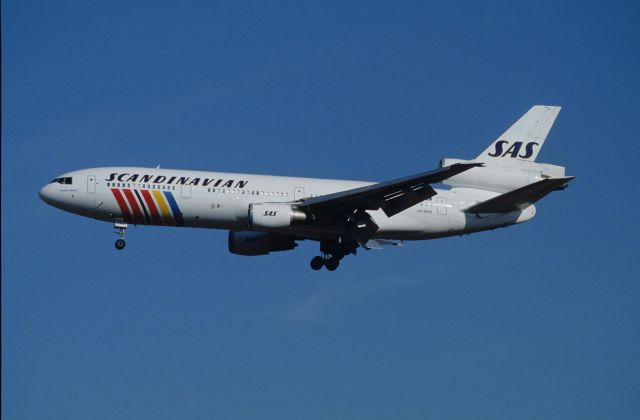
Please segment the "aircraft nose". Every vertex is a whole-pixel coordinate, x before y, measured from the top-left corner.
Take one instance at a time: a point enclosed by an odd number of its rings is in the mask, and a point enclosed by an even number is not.
[[[51,184],[46,185],[40,189],[39,194],[40,198],[45,202],[49,204],[51,204],[54,200],[54,193],[53,188]]]

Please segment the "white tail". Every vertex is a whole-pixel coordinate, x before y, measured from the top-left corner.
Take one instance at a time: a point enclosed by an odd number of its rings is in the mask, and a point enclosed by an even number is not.
[[[561,108],[558,106],[553,106],[535,105],[478,156],[476,160],[486,162],[493,159],[514,159],[534,162]]]

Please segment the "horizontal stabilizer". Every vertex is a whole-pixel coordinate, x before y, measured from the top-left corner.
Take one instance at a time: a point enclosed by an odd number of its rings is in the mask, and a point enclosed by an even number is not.
[[[508,192],[472,206],[464,211],[468,213],[507,213],[509,212],[523,210],[553,191],[557,190],[564,189],[567,185],[574,177],[570,176],[571,177],[551,178],[545,179]]]

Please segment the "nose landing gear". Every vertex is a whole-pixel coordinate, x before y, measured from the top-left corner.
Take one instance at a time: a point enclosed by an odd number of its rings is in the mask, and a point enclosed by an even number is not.
[[[128,224],[121,221],[115,221],[114,223],[114,227],[117,231],[115,233],[119,235],[121,237],[115,241],[115,247],[117,250],[121,250],[125,248],[126,243],[124,239],[127,226],[127,225]]]

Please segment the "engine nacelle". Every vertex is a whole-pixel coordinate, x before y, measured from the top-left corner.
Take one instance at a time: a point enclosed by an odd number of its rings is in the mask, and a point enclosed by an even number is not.
[[[276,252],[290,250],[298,246],[293,237],[264,232],[244,231],[230,231],[228,241],[229,252],[239,255],[250,256],[265,255],[271,252]]]
[[[304,223],[307,219],[307,215],[289,204],[283,203],[258,203],[249,205],[249,222],[251,226],[263,228],[285,228],[295,224]]]
[[[482,167],[475,167],[443,181],[442,183],[454,187],[478,188],[498,192],[507,192],[546,178],[564,177],[565,167],[548,164],[524,161],[510,161],[504,162],[506,159],[490,159],[490,161],[482,161],[486,165]],[[440,167],[445,167],[457,163],[467,163],[472,162],[464,160],[447,158],[440,161]]]

